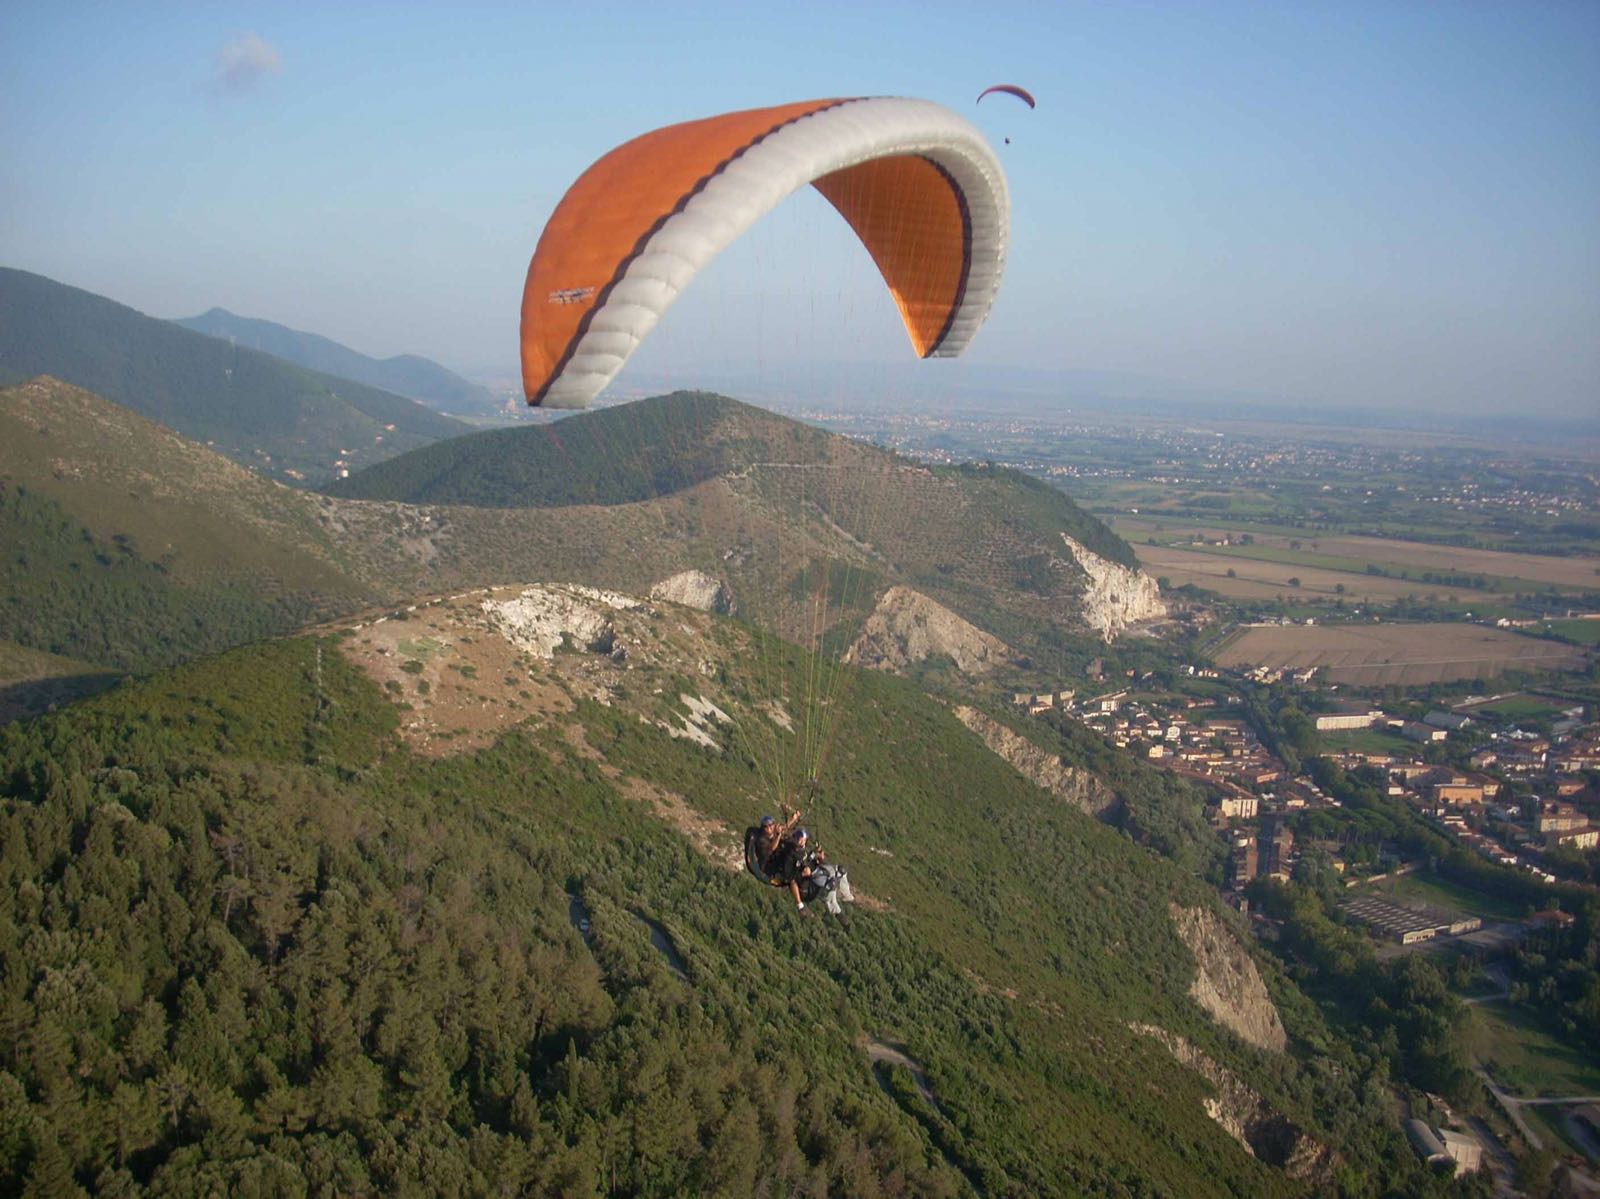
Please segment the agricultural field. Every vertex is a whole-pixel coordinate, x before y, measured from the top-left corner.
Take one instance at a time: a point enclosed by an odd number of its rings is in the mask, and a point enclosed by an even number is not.
[[[1219,540],[1248,532],[1254,541],[1250,546],[1209,547],[1194,552],[1355,574],[1366,584],[1390,581],[1364,573],[1369,564],[1387,571],[1409,594],[1427,588],[1466,593],[1475,589],[1424,580],[1423,575],[1466,576],[1484,580],[1490,590],[1600,590],[1600,557],[1527,554],[1365,536],[1323,535],[1276,525],[1202,524],[1117,517],[1112,526],[1141,552],[1183,548],[1190,540]],[[1162,544],[1159,548],[1140,544],[1151,538]],[[1362,589],[1345,580],[1352,593]]]
[[[1324,681],[1368,686],[1397,685],[1413,686],[1475,678],[1490,678],[1511,670],[1567,670],[1581,668],[1588,656],[1579,648],[1472,624],[1444,623],[1319,626],[1249,626],[1214,652],[1217,665],[1229,668],[1265,667],[1296,670],[1317,666]]]
[[[1487,594],[1469,588],[1435,586],[1401,578],[1390,578],[1289,563],[1253,560],[1194,550],[1144,544],[1129,540],[1144,570],[1153,577],[1166,577],[1174,587],[1189,584],[1232,598],[1268,600],[1312,596],[1323,599],[1342,598],[1351,603],[1387,604],[1409,596],[1433,594],[1453,595],[1461,599],[1489,598]],[[1298,588],[1289,582],[1298,578]]]

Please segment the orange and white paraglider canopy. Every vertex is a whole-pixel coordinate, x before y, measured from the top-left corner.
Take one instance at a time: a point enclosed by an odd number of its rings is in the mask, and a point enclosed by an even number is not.
[[[942,106],[910,98],[817,100],[731,113],[654,130],[607,153],[574,182],[548,221],[529,267],[523,298],[521,347],[524,390],[530,404],[583,408],[607,385],[696,273],[764,214],[807,183],[815,186],[849,223],[875,261],[901,312],[913,349],[922,357],[953,357],[965,348],[989,314],[1003,271],[1010,213],[1004,173],[989,144],[971,124]]]

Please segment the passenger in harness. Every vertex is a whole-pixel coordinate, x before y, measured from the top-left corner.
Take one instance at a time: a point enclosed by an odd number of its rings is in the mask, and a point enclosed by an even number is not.
[[[807,904],[821,900],[826,910],[837,917],[843,915],[839,900],[853,903],[854,899],[847,875],[843,869],[827,861],[825,853],[819,848],[812,848],[807,830],[801,828],[785,841],[769,861],[768,874],[775,884],[787,886],[796,903],[797,911],[805,912]]]

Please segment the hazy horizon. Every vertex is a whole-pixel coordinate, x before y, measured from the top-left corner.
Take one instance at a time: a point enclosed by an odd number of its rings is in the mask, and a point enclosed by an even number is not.
[[[622,394],[646,381],[738,376],[770,391],[845,359],[872,363],[888,395],[955,394],[1011,371],[1120,374],[1173,382],[1179,392],[1242,395],[1331,415],[1381,410],[1480,421],[1525,416],[1590,424],[1600,408],[1600,227],[1590,210],[1600,190],[1600,7],[1560,4],[1350,5],[1035,9],[1031,7],[891,9],[702,6],[689,13],[636,11],[620,30],[604,14],[483,6],[441,12],[359,6],[135,9],[17,4],[0,16],[7,171],[0,193],[0,260],[168,318],[217,307],[320,334],[376,357],[420,353],[475,377],[512,374],[522,278],[544,220],[576,174],[613,145],[662,123],[811,96],[903,93],[941,101],[974,121],[992,138],[1010,176],[1014,234],[1006,279],[992,317],[961,364],[916,363],[871,262],[820,197],[797,195],[703,273],[615,383]],[[972,105],[980,88],[1002,80],[1027,85],[1040,98],[1037,112],[1001,96]]]

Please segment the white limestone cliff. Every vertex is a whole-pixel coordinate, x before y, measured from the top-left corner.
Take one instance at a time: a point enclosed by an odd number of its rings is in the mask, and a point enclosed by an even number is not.
[[[1133,624],[1167,616],[1166,604],[1161,600],[1156,580],[1137,569],[1131,569],[1099,556],[1063,532],[1062,540],[1089,580],[1082,599],[1084,620],[1108,641]]]
[[[868,668],[897,671],[935,655],[948,656],[964,675],[984,674],[1008,662],[1014,655],[1007,645],[921,593],[899,585],[886,591],[847,653],[844,660]]]

